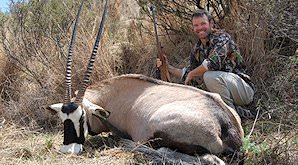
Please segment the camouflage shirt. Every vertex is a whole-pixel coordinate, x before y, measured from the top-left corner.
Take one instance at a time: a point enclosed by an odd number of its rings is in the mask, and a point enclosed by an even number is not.
[[[209,40],[205,46],[199,41],[193,48],[191,52],[190,59],[190,65],[186,69],[186,73],[183,75],[182,80],[183,82],[185,79],[187,74],[192,70],[196,68],[203,63],[204,60],[206,60],[208,70],[215,71],[221,71],[230,72],[234,73],[238,75],[248,83],[253,86],[249,76],[245,74],[246,70],[246,66],[244,64],[243,59],[237,46],[228,33],[220,31],[216,31],[209,35]]]
[[[188,69],[192,70],[201,65],[204,60],[206,60],[207,64],[208,70],[215,70],[229,72],[237,73],[241,72],[245,72],[246,68],[243,62],[243,59],[237,46],[233,40],[232,40],[230,35],[224,32],[215,32],[209,35],[209,40],[205,48],[201,42],[198,42],[194,47],[191,53],[190,60],[190,68]]]

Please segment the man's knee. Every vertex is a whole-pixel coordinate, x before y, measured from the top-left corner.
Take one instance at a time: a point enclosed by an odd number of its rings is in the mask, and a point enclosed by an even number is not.
[[[213,79],[210,73],[210,71],[208,71],[203,74],[203,79],[205,83],[211,80],[212,79]]]
[[[219,78],[218,74],[217,74],[213,71],[208,71],[204,73],[203,78],[205,85],[211,84],[218,83],[218,76]]]
[[[223,76],[224,76],[222,72],[220,71],[207,71],[203,76],[204,82],[206,86],[208,91],[216,93],[218,93],[222,98],[229,106],[233,106],[233,101],[231,98],[230,92],[225,82],[224,81]]]

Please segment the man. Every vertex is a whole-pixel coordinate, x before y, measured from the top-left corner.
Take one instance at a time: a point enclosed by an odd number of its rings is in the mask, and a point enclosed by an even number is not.
[[[254,118],[256,113],[239,107],[241,106],[250,104],[253,100],[254,93],[254,88],[249,76],[245,74],[245,68],[242,57],[237,46],[228,33],[213,29],[214,22],[210,13],[204,10],[199,10],[193,14],[192,21],[193,29],[199,40],[192,50],[190,57],[190,64],[187,68],[179,69],[169,65],[169,72],[176,77],[186,81],[184,81],[185,86],[192,80],[196,78],[201,77],[208,91],[218,93],[229,106],[235,109],[241,117],[248,118]],[[163,65],[159,59],[157,61],[157,67]]]

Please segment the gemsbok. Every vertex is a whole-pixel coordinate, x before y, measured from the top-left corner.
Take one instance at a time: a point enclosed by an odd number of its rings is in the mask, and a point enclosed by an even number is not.
[[[112,131],[122,137],[131,139],[134,141],[145,142],[151,139],[158,139],[157,146],[168,147],[185,153],[194,154],[194,153],[201,154],[205,153],[218,154],[229,152],[238,151],[242,144],[243,130],[241,124],[240,118],[235,110],[225,104],[218,94],[207,92],[193,87],[166,82],[142,75],[132,74],[118,76],[95,83],[87,88],[93,68],[98,46],[102,31],[107,8],[107,0],[106,0],[102,18],[97,36],[87,69],[80,87],[75,97],[71,100],[71,74],[72,50],[78,18],[82,5],[81,5],[77,15],[67,59],[65,82],[66,90],[64,103],[53,104],[49,106],[49,110],[53,110],[62,119],[64,126],[64,140],[61,148],[61,152],[78,154],[82,151],[83,144],[88,133],[92,135],[100,134],[102,132]]]

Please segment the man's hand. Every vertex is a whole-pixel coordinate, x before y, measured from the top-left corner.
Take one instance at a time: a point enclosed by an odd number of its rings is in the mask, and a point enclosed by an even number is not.
[[[163,63],[161,59],[159,58],[157,58],[156,61],[156,67],[158,68],[163,65]],[[168,66],[168,60],[166,56],[167,55],[163,55],[163,57],[165,61],[165,62]]]
[[[156,67],[158,68],[162,65],[162,61],[158,58],[156,60]]]
[[[184,85],[188,85],[189,83],[194,77],[192,73],[192,72],[193,71],[189,72],[185,80]]]
[[[171,82],[171,80],[169,72],[170,72],[169,70],[169,66],[168,61],[165,55],[163,54],[164,53],[160,54],[159,58],[156,59],[156,68],[157,66],[156,72],[156,76],[154,76],[158,79],[162,79],[160,80]]]
[[[196,77],[202,77],[203,75],[207,70],[203,65],[201,65],[199,66],[193,70],[189,72],[184,83],[186,85],[188,85],[191,80]]]

